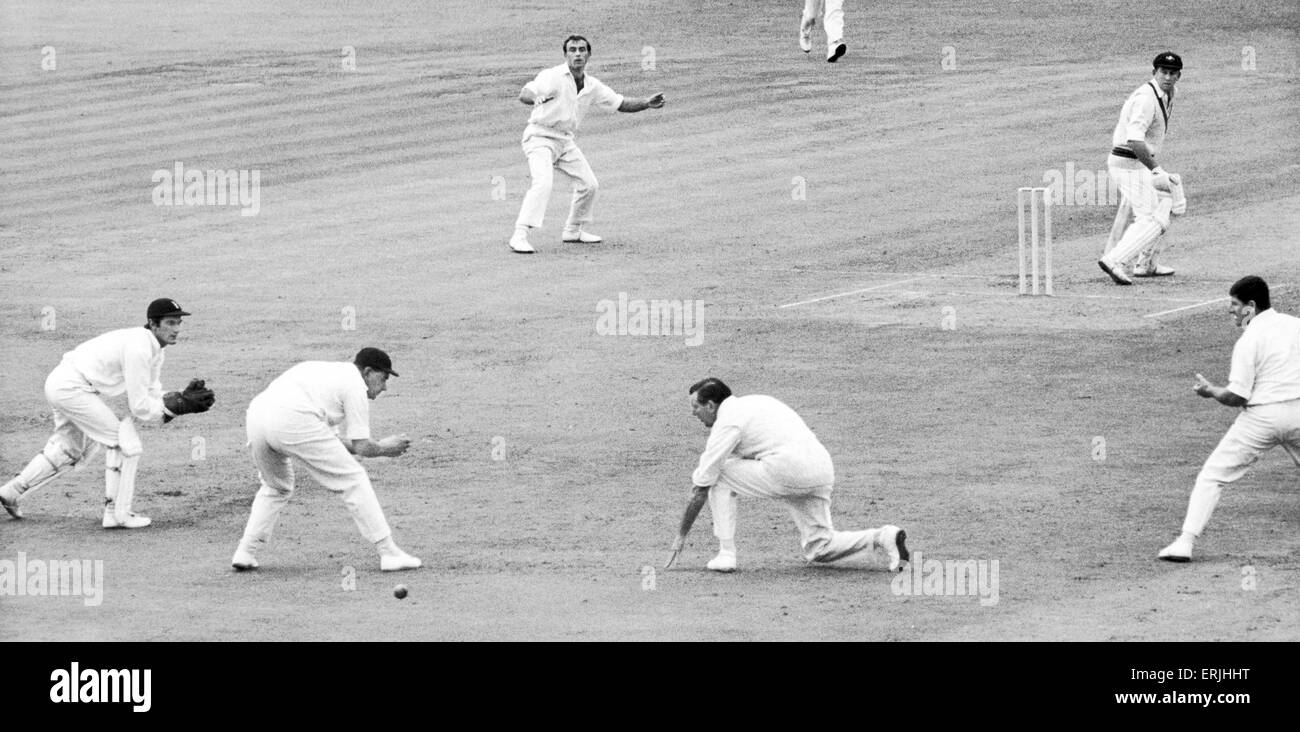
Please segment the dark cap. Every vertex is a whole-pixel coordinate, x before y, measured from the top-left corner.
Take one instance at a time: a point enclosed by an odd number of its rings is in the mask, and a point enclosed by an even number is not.
[[[177,302],[168,298],[161,298],[155,300],[149,304],[147,311],[147,319],[153,321],[172,316],[187,316],[192,314],[188,312],[185,312]]]
[[[1181,71],[1183,67],[1183,63],[1181,57],[1172,52],[1164,52],[1155,57],[1153,61],[1153,69],[1162,67],[1171,69]]]
[[[392,369],[392,363],[390,358],[386,352],[377,348],[367,347],[360,350],[357,354],[354,360],[354,364],[359,368],[369,367],[386,373],[395,377],[399,375]]]

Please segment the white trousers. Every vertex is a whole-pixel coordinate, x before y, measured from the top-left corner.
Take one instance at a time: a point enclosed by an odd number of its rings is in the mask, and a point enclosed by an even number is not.
[[[531,180],[530,186],[524,197],[516,225],[537,228],[542,225],[553,184],[553,171],[557,169],[574,180],[573,198],[565,229],[574,230],[593,220],[594,199],[598,188],[598,182],[584,155],[574,142],[536,136],[531,136],[521,144],[528,163]]]
[[[73,369],[61,365],[52,371],[45,382],[45,395],[53,410],[55,430],[51,440],[59,439],[67,446],[76,450],[78,459],[92,449],[95,442],[109,447],[117,445],[120,420],[87,382]]]
[[[1173,201],[1172,193],[1157,190],[1153,185],[1154,175],[1138,161],[1111,155],[1108,159],[1108,174],[1115,182],[1134,219],[1123,231],[1123,235],[1110,252],[1106,253],[1105,259],[1113,265],[1125,265],[1131,260],[1150,260],[1159,250],[1159,239],[1169,227]]]
[[[830,511],[832,486],[828,484],[810,488],[792,488],[775,479],[762,461],[732,458],[725,461],[719,480],[710,490],[709,502],[715,536],[723,543],[734,540],[738,495],[773,499],[785,503],[798,530],[805,558],[811,562],[832,562],[875,547],[880,535],[880,529],[851,532],[834,531]]]
[[[1198,537],[1207,525],[1224,487],[1240,479],[1261,454],[1275,446],[1281,445],[1300,468],[1300,399],[1285,402],[1249,407],[1239,415],[1207,460],[1198,475],[1191,496],[1182,530]]]
[[[822,18],[822,24],[827,36],[828,47],[843,40],[843,0],[806,0],[802,18],[804,23],[811,19]]]
[[[255,399],[247,411],[247,433],[253,460],[259,472],[261,486],[255,497],[243,538],[243,545],[251,551],[270,539],[280,512],[290,499],[295,486],[292,458],[298,458],[312,477],[328,490],[341,493],[343,500],[363,538],[373,544],[390,536],[391,531],[365,470],[327,425],[314,417],[282,412]]]

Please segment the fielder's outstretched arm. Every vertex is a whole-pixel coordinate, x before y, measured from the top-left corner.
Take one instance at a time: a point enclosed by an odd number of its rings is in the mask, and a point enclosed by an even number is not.
[[[1200,373],[1196,374],[1197,382],[1193,390],[1199,395],[1206,398],[1212,398],[1226,406],[1237,408],[1245,406],[1248,400],[1226,388],[1216,386],[1207,380]]]
[[[618,108],[618,112],[633,113],[642,111],[652,108],[658,109],[664,106],[664,98],[662,93],[658,93],[645,99],[637,100],[629,99],[625,98]]]
[[[706,487],[695,486],[694,491],[686,508],[679,527],[679,533],[673,543],[670,557],[663,568],[668,569],[673,563],[684,546],[685,540],[703,505],[707,502],[710,488]]]

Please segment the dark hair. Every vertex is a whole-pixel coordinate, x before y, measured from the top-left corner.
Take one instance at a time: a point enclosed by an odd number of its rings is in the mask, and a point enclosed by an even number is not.
[[[588,54],[591,55],[592,51],[592,46],[589,40],[580,35],[571,35],[565,39],[562,45],[562,53],[567,54],[567,46],[570,41],[583,41],[587,46]]]
[[[1269,291],[1267,284],[1261,277],[1250,275],[1241,278],[1230,287],[1229,294],[1243,303],[1254,301],[1258,311],[1268,310],[1271,306]]]
[[[702,404],[709,402],[720,404],[732,395],[730,388],[719,379],[710,377],[697,382],[690,387],[689,394],[696,394],[696,400]]]

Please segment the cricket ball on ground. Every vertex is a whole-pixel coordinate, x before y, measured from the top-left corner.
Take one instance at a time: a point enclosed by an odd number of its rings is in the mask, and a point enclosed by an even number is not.
[[[406,597],[408,593],[408,588],[404,585],[400,584],[395,587],[393,592],[394,596],[398,599],[402,599]]]

